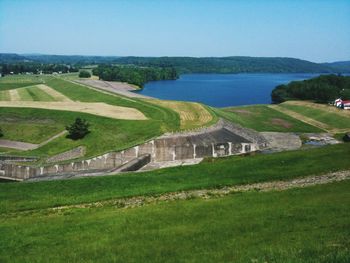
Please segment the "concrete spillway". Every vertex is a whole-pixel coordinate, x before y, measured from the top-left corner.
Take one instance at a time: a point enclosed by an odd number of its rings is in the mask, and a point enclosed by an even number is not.
[[[125,164],[135,162],[135,159],[145,156],[149,156],[145,164],[149,162],[156,162],[177,161],[179,160],[226,156],[245,153],[263,149],[267,146],[267,141],[258,132],[221,120],[216,125],[191,132],[166,134],[156,139],[134,147],[118,152],[112,152],[99,156],[90,159],[61,164],[54,164],[38,167],[26,165],[17,165],[11,162],[6,162],[0,163],[0,174],[5,177],[25,180],[35,177],[46,176],[54,176],[67,174],[94,173],[98,172],[105,173],[118,170],[118,167],[125,167]],[[129,167],[139,167],[139,162],[137,162]]]

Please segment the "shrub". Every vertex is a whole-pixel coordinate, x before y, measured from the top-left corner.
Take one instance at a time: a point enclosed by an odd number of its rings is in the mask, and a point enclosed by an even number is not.
[[[1,128],[0,129],[0,137],[3,137],[3,132]]]
[[[80,70],[79,77],[82,78],[90,78],[91,76],[90,72],[86,71],[87,70],[82,70],[81,72]]]
[[[89,128],[90,124],[85,120],[80,118],[76,118],[75,122],[68,126],[66,126],[66,129],[68,132],[69,133],[67,137],[72,139],[75,140],[80,139],[84,137],[90,132],[88,128]]]

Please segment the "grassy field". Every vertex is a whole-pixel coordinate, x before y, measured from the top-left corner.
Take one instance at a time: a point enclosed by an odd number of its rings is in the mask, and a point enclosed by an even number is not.
[[[0,262],[7,262],[280,262],[307,263],[332,262],[345,263],[350,261],[350,227],[349,223],[350,211],[350,181],[326,185],[278,192],[259,193],[255,192],[236,194],[222,198],[206,200],[192,200],[155,204],[140,208],[126,209],[119,209],[112,207],[67,210],[63,212],[45,212],[35,211],[25,214],[1,214],[0,219]]]
[[[217,121],[217,116],[205,106],[199,103],[189,102],[175,101],[163,100],[149,99],[148,102],[162,106],[173,110],[179,114],[180,118],[180,129],[185,130],[194,129],[211,125]]]
[[[0,213],[7,212],[43,208],[69,204],[76,204],[129,196],[156,194],[181,190],[222,187],[228,185],[244,184],[275,180],[287,180],[293,178],[306,176],[312,174],[320,174],[340,170],[350,169],[350,149],[349,144],[340,144],[342,145],[327,146],[320,148],[271,154],[261,154],[253,156],[238,156],[216,159],[212,159],[194,166],[177,167],[158,170],[150,172],[124,174],[112,176],[83,178],[73,180],[45,181],[33,183],[16,183],[0,184]]]
[[[90,129],[91,131],[84,139],[75,141],[62,136],[39,148],[31,151],[19,152],[12,152],[14,154],[45,157],[59,153],[73,148],[82,145],[86,146],[86,157],[90,157],[110,151],[123,149],[141,143],[146,140],[161,134],[161,126],[158,121],[151,120],[141,121],[118,120],[82,113],[63,111],[57,111],[38,109],[14,108],[0,108],[0,127],[2,127],[4,134],[3,138],[36,143],[41,142],[64,130],[66,125],[70,124],[78,117],[86,119],[91,125]]]
[[[5,91],[0,91],[0,101],[6,101],[11,100],[9,91],[7,90],[3,90]]]
[[[350,114],[347,118],[347,116],[342,116],[326,109],[309,107],[306,105],[294,105],[286,103],[281,103],[280,106],[287,109],[294,111],[305,116],[326,124],[327,125],[331,127],[342,129],[346,128],[350,129]]]
[[[0,91],[8,90],[13,89],[29,86],[42,83],[46,77],[45,76],[27,75],[15,75],[13,76],[8,76],[0,78]]]
[[[0,127],[2,128],[4,135],[2,139],[22,141],[32,143],[40,143],[61,132],[65,129],[65,123],[59,121],[51,116],[50,117],[50,112],[43,114],[43,110],[28,109],[4,108],[0,108]],[[53,113],[52,115],[58,115]]]
[[[53,110],[44,110],[32,108],[0,108],[1,113],[0,118],[0,126],[3,130],[5,135],[4,139],[16,140],[27,142],[38,143],[47,139],[61,131],[77,117],[81,117],[87,119],[91,124],[91,132],[87,137],[82,140],[74,141],[61,137],[40,148],[33,151],[19,152],[12,152],[13,154],[28,155],[36,155],[44,157],[56,154],[73,148],[80,145],[85,145],[87,149],[86,157],[92,157],[110,151],[123,149],[145,141],[166,132],[180,129],[180,119],[179,114],[168,108],[153,104],[140,100],[133,100],[126,98],[102,93],[62,79],[46,76],[44,79],[47,86],[41,85],[10,90],[15,95],[17,100],[24,100],[32,103],[42,101],[46,102],[67,100],[71,101],[92,102],[102,102],[114,106],[124,106],[137,109],[146,115],[150,119],[143,121],[125,121],[96,116],[89,114],[74,112],[68,112]],[[11,100],[14,96],[10,96],[9,91],[0,91],[0,100]],[[14,78],[9,77],[8,82]],[[41,119],[45,120],[44,124]]]
[[[252,106],[235,107],[219,109],[214,109],[215,113],[219,116],[248,128],[254,129],[258,131],[283,132],[322,132],[322,130],[316,127],[307,124],[289,116],[270,108],[266,105],[256,105]]]
[[[132,99],[119,96],[112,94],[108,94],[104,93],[91,89],[90,89],[85,86],[74,83],[57,78],[51,78],[46,81],[47,85],[66,96],[72,100],[76,101],[89,102],[104,102],[111,105],[115,105],[135,108],[139,110],[144,113],[147,117],[153,120],[158,120],[161,124],[164,131],[176,130],[180,130],[180,118],[178,114],[174,111],[168,108],[157,105],[152,104],[142,100],[136,99]]]

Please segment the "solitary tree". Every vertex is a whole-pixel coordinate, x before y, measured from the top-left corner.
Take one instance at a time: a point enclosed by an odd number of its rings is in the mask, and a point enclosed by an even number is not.
[[[80,70],[79,77],[82,78],[90,78],[91,76],[90,72],[86,71],[87,70],[82,70],[81,72]]]
[[[66,126],[66,130],[68,131],[68,138],[70,138],[74,140],[80,139],[84,137],[90,132],[88,128],[89,128],[90,124],[85,120],[80,118],[76,118],[75,122],[68,126]]]

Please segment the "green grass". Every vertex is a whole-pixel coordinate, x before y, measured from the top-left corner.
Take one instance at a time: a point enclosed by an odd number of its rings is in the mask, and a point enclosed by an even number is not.
[[[207,200],[191,200],[149,205],[145,207],[124,210],[113,207],[68,210],[61,212],[3,215],[0,219],[0,262],[7,262],[219,262],[264,262],[309,263],[345,263],[350,261],[350,226],[349,222],[350,212],[350,180],[343,182],[307,188],[276,192],[260,193],[254,192],[232,195],[222,198]]]
[[[22,152],[13,152],[13,154],[44,157],[63,152],[81,145],[86,146],[86,157],[92,157],[110,151],[124,149],[136,145],[161,134],[162,127],[158,121],[151,120],[141,121],[117,120],[94,115],[74,112],[24,108],[0,108],[0,126],[3,130],[6,139],[17,140],[31,142],[40,142],[64,130],[66,125],[70,124],[78,117],[84,118],[91,124],[90,128],[91,132],[83,139],[74,141],[63,136],[58,138],[43,146],[34,150]]]
[[[148,118],[161,122],[162,126],[164,132],[174,130],[180,130],[180,118],[178,114],[174,111],[170,109],[149,103],[143,100],[137,99],[132,99],[120,96],[111,95],[100,92],[86,87],[81,85],[77,84],[58,78],[49,78],[46,82],[47,85],[71,99],[75,101],[90,102],[104,102],[111,105],[123,106],[128,107],[132,107],[137,109],[144,113]]]
[[[29,93],[29,89],[25,88],[19,88],[21,89],[17,89],[18,94],[21,100],[24,101],[33,101],[33,96],[32,98],[30,91]]]
[[[329,112],[325,110],[312,108],[311,107],[295,105],[283,104],[283,102],[280,106],[287,109],[294,111],[303,115],[326,124],[332,127],[337,128],[343,129],[346,128],[350,128],[350,118],[344,117],[346,116],[341,116],[332,112]]]
[[[0,101],[9,101],[10,99],[10,95],[8,90],[3,90],[5,91],[0,91]]]
[[[6,153],[12,151],[12,149],[8,148],[0,147],[0,154]],[[1,140],[3,138],[2,136]]]
[[[235,107],[219,109],[214,109],[215,113],[219,116],[248,128],[250,128],[259,131],[282,132],[323,132],[319,128],[312,126],[272,109],[265,105],[256,105],[252,106]]]
[[[113,95],[106,94],[57,78],[49,76],[43,77],[46,84],[70,98],[77,101],[92,102],[104,102],[113,105],[131,107],[138,109],[150,119],[146,121],[137,121],[115,120],[82,113],[22,108],[2,108],[0,117],[1,126],[4,131],[6,139],[37,143],[49,138],[57,133],[61,131],[77,117],[82,117],[88,120],[91,124],[91,133],[82,140],[74,141],[61,137],[40,148],[33,151],[19,152],[13,152],[13,154],[28,155],[36,155],[44,157],[56,154],[71,149],[80,145],[85,145],[87,149],[86,157],[92,157],[110,151],[123,149],[138,144],[142,143],[146,140],[156,137],[167,131],[179,130],[180,126],[180,119],[178,114],[170,109],[151,104],[141,100],[135,100]],[[19,95],[23,100],[36,101],[44,100],[49,101],[54,99],[37,87],[24,88],[19,89]],[[5,113],[18,116],[22,121],[17,123],[12,121],[1,121],[6,117]],[[55,124],[46,126],[36,122],[35,119],[41,119],[43,118]],[[25,124],[26,119],[32,120]],[[21,80],[25,81],[22,76]]]
[[[33,87],[27,87],[23,89],[27,90],[33,101],[55,101],[55,99],[51,96],[39,88],[35,86]]]
[[[44,110],[40,110],[20,108],[21,109],[13,108],[0,108],[0,126],[4,134],[3,139],[19,141],[33,143],[40,143],[61,132],[65,129],[65,124],[62,122],[57,122],[56,119],[51,117],[49,112],[43,115]],[[57,112],[52,113],[52,116],[57,115]]]
[[[350,169],[350,149],[349,144],[341,144],[313,149],[252,156],[238,156],[212,160],[193,166],[177,167],[157,170],[149,172],[124,174],[112,176],[83,178],[72,180],[44,181],[33,183],[16,183],[0,184],[0,212],[16,211],[70,204],[75,204],[128,196],[151,194],[156,194],[181,190],[208,188],[214,188],[229,185],[243,184],[275,180],[283,180],[315,174],[322,174],[332,171]]]
[[[8,90],[13,89],[29,86],[42,83],[46,77],[45,76],[25,75],[15,75],[13,76],[7,76],[0,78],[0,91]]]

